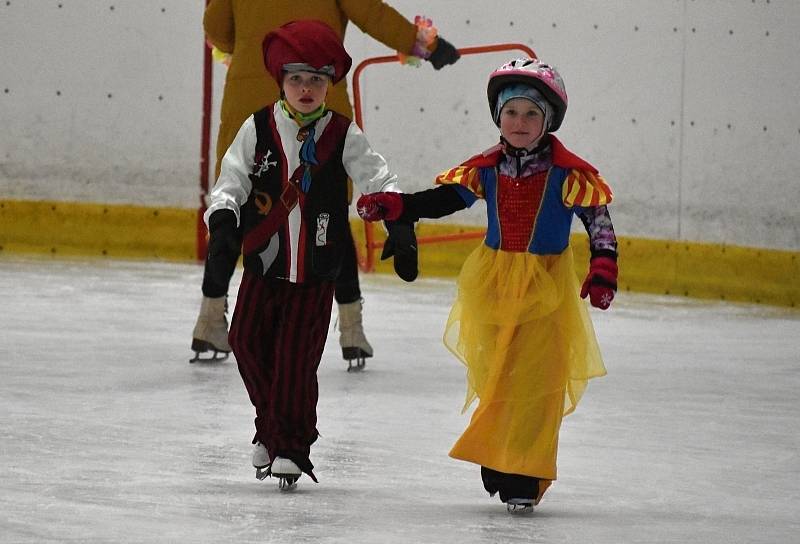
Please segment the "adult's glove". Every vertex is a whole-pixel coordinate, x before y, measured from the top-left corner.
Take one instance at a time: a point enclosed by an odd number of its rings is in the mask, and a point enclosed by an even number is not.
[[[588,275],[583,283],[580,295],[583,298],[589,297],[591,305],[604,310],[608,309],[614,298],[617,287],[617,281],[618,269],[616,261],[613,258],[605,256],[597,256],[591,259]]]
[[[207,265],[206,269],[216,283],[222,285],[227,285],[233,272],[240,253],[241,242],[237,232],[237,222],[235,213],[228,209],[221,209],[212,213],[209,219],[209,231],[210,235],[207,254]]]
[[[384,244],[381,261],[393,256],[394,269],[397,275],[405,281],[410,282],[414,281],[418,274],[418,255],[417,242],[414,230],[414,223],[405,221],[385,222],[388,233],[388,237]]]
[[[376,193],[362,194],[357,203],[357,211],[360,217],[366,221],[374,222],[384,220],[389,221],[393,221],[399,218],[403,211],[403,202],[401,193],[391,192],[378,192]]]
[[[447,65],[454,64],[460,57],[460,55],[456,48],[448,41],[438,36],[436,47],[427,60],[431,63],[435,70],[439,70]]]

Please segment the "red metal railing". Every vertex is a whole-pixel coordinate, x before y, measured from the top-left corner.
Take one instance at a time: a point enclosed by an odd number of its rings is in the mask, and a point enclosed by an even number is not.
[[[361,93],[360,76],[364,69],[370,65],[386,63],[399,62],[398,55],[392,55],[364,59],[356,68],[353,74],[353,94],[355,122],[363,131],[364,129],[361,101]],[[372,223],[364,222],[365,241],[363,254],[359,250],[359,266],[363,272],[374,272],[375,264],[374,250],[382,248],[384,242],[375,240],[374,227]],[[517,43],[506,43],[462,48],[457,49],[462,56],[467,55],[516,50],[522,51],[532,58],[537,58],[535,52],[526,45]],[[485,231],[474,231],[454,234],[418,237],[417,244],[422,244],[457,241],[484,237]]]

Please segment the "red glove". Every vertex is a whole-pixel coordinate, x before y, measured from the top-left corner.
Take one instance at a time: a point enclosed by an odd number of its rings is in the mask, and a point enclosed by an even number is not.
[[[401,193],[393,192],[379,192],[377,193],[364,194],[357,200],[357,211],[360,217],[366,221],[374,222],[383,220],[392,221],[397,220],[401,215],[403,211],[403,203]]]
[[[616,261],[609,257],[599,256],[591,259],[590,264],[589,272],[582,286],[580,294],[581,298],[586,298],[588,294],[592,306],[605,310],[608,309],[614,298],[617,287],[617,281],[618,269]]]

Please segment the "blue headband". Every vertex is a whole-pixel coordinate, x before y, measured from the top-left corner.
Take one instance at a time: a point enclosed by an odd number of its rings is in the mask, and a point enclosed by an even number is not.
[[[493,116],[494,123],[499,127],[500,114],[505,104],[510,100],[516,98],[523,98],[531,101],[544,113],[546,131],[549,127],[554,111],[554,107],[544,97],[538,90],[528,85],[520,83],[515,83],[505,87],[499,92]]]

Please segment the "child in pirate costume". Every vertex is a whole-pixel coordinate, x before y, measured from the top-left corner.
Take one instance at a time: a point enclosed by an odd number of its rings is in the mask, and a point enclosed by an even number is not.
[[[247,118],[224,157],[205,217],[210,233],[208,265],[211,273],[227,274],[224,254],[230,246],[239,243],[237,229],[241,226],[244,269],[229,338],[243,380],[256,413],[253,461],[259,479],[269,475],[279,477],[282,487],[293,486],[303,471],[316,481],[310,459],[310,446],[316,439],[317,371],[329,327],[335,282],[347,247],[348,211],[348,176],[364,192],[394,190],[396,179],[381,156],[372,150],[360,129],[346,117],[324,107],[328,88],[345,77],[352,63],[336,32],[322,22],[311,20],[292,21],[267,34],[262,44],[265,68],[281,87],[281,99]],[[223,255],[217,268],[216,255]]]
[[[422,217],[438,218],[466,208],[480,198],[487,200],[488,229],[483,243],[466,259],[458,279],[458,292],[445,329],[444,343],[467,367],[468,387],[465,410],[476,397],[479,401],[469,425],[450,452],[451,457],[480,464],[484,486],[491,495],[498,493],[510,511],[530,511],[556,477],[556,459],[559,429],[563,417],[575,409],[590,379],[606,374],[586,306],[578,297],[589,297],[592,305],[606,310],[615,296],[617,272],[617,244],[607,207],[613,193],[595,168],[566,149],[553,134],[561,124],[567,107],[567,94],[557,70],[535,59],[516,59],[493,71],[487,84],[491,115],[501,134],[500,143],[436,178],[437,188],[410,194],[377,193],[360,197],[357,210],[364,219],[412,223]],[[591,257],[588,275],[581,288],[577,283],[569,237],[573,213],[581,219],[589,235]]]
[[[309,2],[290,0],[211,0],[206,3],[203,25],[208,41],[215,46],[215,50],[229,66],[221,99],[220,121],[216,149],[216,176],[219,175],[222,159],[244,121],[253,113],[278,100],[281,89],[263,68],[262,40],[266,34],[293,20],[304,19],[318,20],[329,25],[343,41],[347,31],[355,25],[363,32],[406,58],[425,58],[436,71],[457,61],[459,57],[457,49],[435,31],[427,20],[411,22],[385,2],[378,0],[316,0]],[[230,282],[240,255],[240,247],[233,247],[228,253],[227,274],[217,274],[215,279],[206,269],[203,276],[201,306],[192,335],[191,349],[196,353],[192,361],[223,360],[231,350],[228,341],[227,298]],[[348,361],[348,370],[363,368],[366,358],[373,357],[373,349],[366,337],[362,321],[362,299],[355,246],[352,240],[336,283],[335,298],[338,310],[339,341],[343,358]],[[352,118],[353,112],[348,94],[346,78],[331,86],[325,101],[327,108]]]

